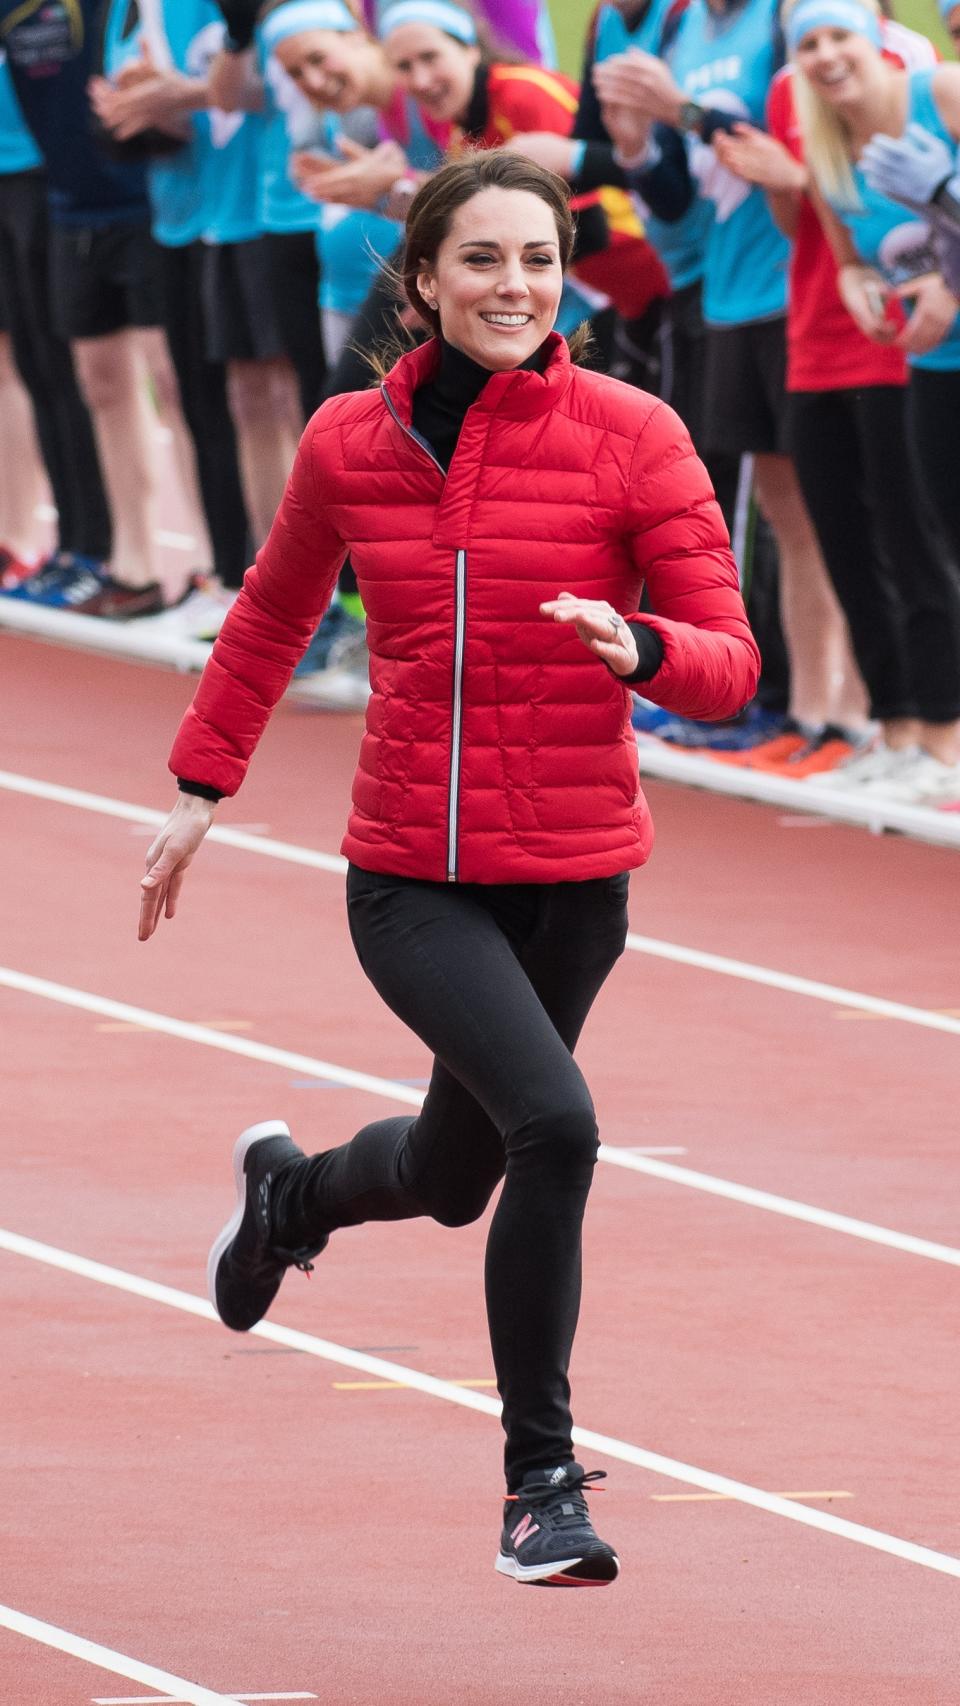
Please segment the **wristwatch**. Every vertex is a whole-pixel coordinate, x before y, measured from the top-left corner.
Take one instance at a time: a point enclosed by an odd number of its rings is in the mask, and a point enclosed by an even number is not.
[[[682,102],[679,109],[678,118],[679,128],[685,132],[700,133],[707,112],[700,104],[693,100],[687,99]]]

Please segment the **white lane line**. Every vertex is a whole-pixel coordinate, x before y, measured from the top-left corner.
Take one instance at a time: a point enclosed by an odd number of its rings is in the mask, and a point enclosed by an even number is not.
[[[677,945],[630,932],[626,946],[636,952],[810,998],[819,1000],[955,1035],[960,1035],[960,1019],[909,1005],[755,965],[735,959]]]
[[[425,1093],[404,1083],[360,1072],[322,1060],[208,1028],[0,966],[0,986],[20,992],[204,1046],[323,1079],[413,1107],[421,1107]],[[960,1266],[960,1249],[947,1246],[656,1159],[631,1149],[600,1145],[601,1161],[830,1230],[949,1265]]]
[[[741,1482],[588,1429],[573,1428],[573,1442],[596,1453],[801,1524],[934,1571],[960,1578],[960,1559],[839,1517]],[[306,1333],[263,1321],[252,1334],[323,1360],[357,1369],[373,1377],[400,1384],[429,1396],[498,1419],[501,1404],[483,1393]],[[0,1230],[0,1249],[210,1321],[217,1319],[211,1305],[205,1299],[5,1230]],[[217,1698],[206,1695],[200,1705]]]
[[[782,1215],[827,1230],[838,1232],[904,1252],[954,1266],[960,1266],[960,1249],[899,1232],[849,1216],[809,1205],[771,1193],[637,1154],[631,1150],[602,1145],[601,1158],[611,1164],[746,1205]]]
[[[160,827],[166,820],[168,812],[148,808],[0,770],[0,789],[127,821]],[[240,830],[213,825],[205,839],[245,851],[331,873],[344,874],[348,863],[341,856],[327,854]]]
[[[294,1052],[214,1030],[56,983],[0,967],[0,985],[62,1004],[198,1044],[302,1073],[308,1076],[328,1079],[354,1089],[363,1090],[416,1107],[422,1106],[423,1094],[406,1086]]]
[[[91,1697],[91,1706],[190,1706],[182,1698],[152,1696],[102,1697]],[[241,1691],[233,1691],[233,1698],[240,1702],[283,1702],[316,1700],[317,1696],[310,1692],[301,1691],[289,1692],[252,1693]]]
[[[626,947],[634,952],[791,993],[953,1035],[960,1035],[960,1018],[860,992],[630,932]],[[166,813],[0,770],[0,790],[6,790],[128,821],[160,826],[166,819]],[[214,825],[206,838],[244,851],[331,873],[343,874],[347,867],[343,858],[285,842]]]
[[[162,1692],[192,1706],[239,1706],[235,1697],[212,1691],[183,1679],[174,1674],[147,1664],[0,1603],[0,1625],[35,1642],[54,1648],[68,1655]]]

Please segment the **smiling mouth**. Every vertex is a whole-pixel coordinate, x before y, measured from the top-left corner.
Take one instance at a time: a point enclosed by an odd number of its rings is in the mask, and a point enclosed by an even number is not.
[[[519,328],[531,323],[533,315],[522,313],[481,313],[481,317],[485,323],[512,328]]]

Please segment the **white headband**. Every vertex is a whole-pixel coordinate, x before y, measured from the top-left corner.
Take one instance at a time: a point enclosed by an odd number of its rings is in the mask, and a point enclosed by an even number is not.
[[[268,15],[259,26],[259,36],[266,53],[272,53],[279,43],[294,35],[310,30],[324,30],[344,33],[356,31],[361,27],[343,0],[290,0],[289,4],[282,5]]]

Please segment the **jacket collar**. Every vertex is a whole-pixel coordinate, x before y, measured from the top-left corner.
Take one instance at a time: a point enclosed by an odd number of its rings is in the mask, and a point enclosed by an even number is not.
[[[574,369],[565,340],[555,332],[546,339],[551,357],[543,374],[527,369],[515,369],[492,374],[473,407],[483,412],[498,413],[513,419],[535,418],[552,410],[562,399],[571,381]],[[440,341],[432,337],[424,344],[404,355],[388,373],[382,384],[399,419],[408,427],[412,424],[413,393],[435,376],[440,360]]]

